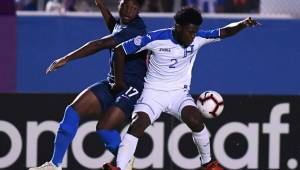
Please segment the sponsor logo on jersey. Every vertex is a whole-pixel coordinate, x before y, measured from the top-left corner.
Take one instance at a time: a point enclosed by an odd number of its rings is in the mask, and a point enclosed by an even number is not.
[[[171,49],[169,48],[160,48],[159,51],[162,52],[171,52]]]

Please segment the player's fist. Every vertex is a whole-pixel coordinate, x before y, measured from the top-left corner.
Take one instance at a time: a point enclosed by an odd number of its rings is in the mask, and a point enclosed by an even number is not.
[[[241,22],[247,27],[250,27],[262,25],[259,23],[254,19],[250,17],[247,18]]]
[[[95,0],[95,5],[99,7],[100,6],[103,4],[103,0]]]
[[[63,58],[60,58],[56,60],[53,62],[52,63],[48,68],[47,67],[46,74],[47,74],[54,71],[59,68],[63,66],[67,63],[67,59],[65,57],[61,57]]]

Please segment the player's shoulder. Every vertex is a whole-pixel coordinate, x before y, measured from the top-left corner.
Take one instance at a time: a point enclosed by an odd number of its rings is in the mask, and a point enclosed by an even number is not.
[[[146,26],[143,20],[143,19],[138,16],[139,17],[137,17],[127,25],[129,26],[127,27],[131,28],[146,29]]]
[[[172,28],[163,28],[165,29],[160,29],[153,31],[149,32],[147,35],[148,37],[154,41],[155,40],[162,40],[171,39],[172,33]]]

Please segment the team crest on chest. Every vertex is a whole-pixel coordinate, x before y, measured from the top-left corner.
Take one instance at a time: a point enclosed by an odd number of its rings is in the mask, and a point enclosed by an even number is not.
[[[138,36],[134,38],[134,43],[136,46],[140,46],[142,41],[142,36]]]
[[[183,58],[187,57],[188,55],[193,53],[194,51],[194,45],[189,45],[188,47],[184,49],[184,57]]]

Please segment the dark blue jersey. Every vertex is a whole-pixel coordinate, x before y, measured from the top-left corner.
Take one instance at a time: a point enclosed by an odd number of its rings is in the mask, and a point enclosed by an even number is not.
[[[146,72],[147,68],[145,58],[146,60],[146,57],[147,51],[142,51],[142,52],[134,54],[132,54],[128,57],[125,58],[124,73],[124,81],[130,84],[143,85],[144,79]],[[146,27],[143,21],[140,17],[138,17],[135,19],[127,25],[122,24],[118,21],[114,28],[113,32],[112,33],[114,40],[119,44],[126,41],[139,35],[144,35],[146,32]],[[114,49],[111,50],[110,65],[110,71],[108,75],[108,81],[112,83],[114,82],[114,70],[112,61],[115,56],[116,58],[116,54],[114,53]]]

